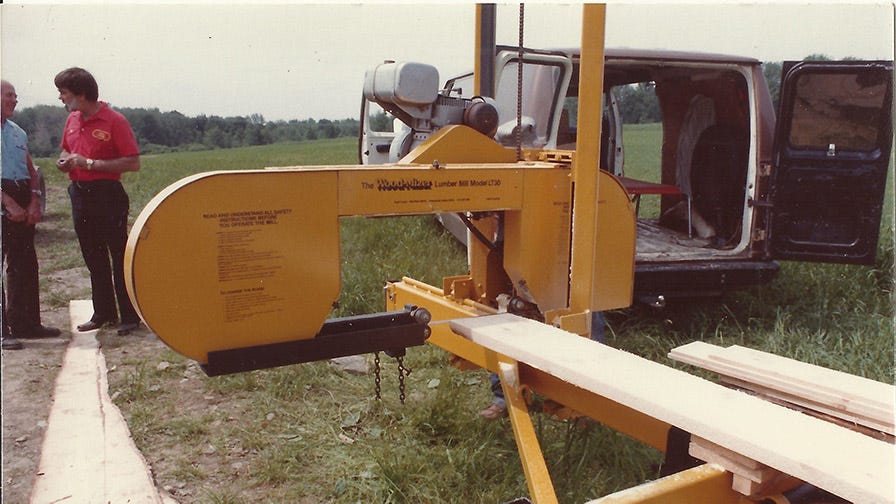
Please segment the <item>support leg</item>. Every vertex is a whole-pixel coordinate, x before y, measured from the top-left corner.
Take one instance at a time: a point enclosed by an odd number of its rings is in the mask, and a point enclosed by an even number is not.
[[[511,421],[518,450],[526,477],[532,501],[537,504],[552,504],[558,502],[525,401],[521,394],[518,367],[515,361],[510,362],[500,361],[499,367],[501,382],[508,410],[508,415]]]

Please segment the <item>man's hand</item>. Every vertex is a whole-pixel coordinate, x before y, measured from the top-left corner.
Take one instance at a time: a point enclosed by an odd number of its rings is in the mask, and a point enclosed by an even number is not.
[[[27,213],[26,218],[27,224],[34,225],[42,220],[43,215],[41,211],[41,203],[40,198],[35,194],[31,199],[27,209]]]
[[[62,172],[67,173],[71,171],[73,167],[68,157],[60,157],[55,163],[57,168]]]
[[[7,219],[14,222],[25,222],[28,216],[26,211],[11,198],[3,197],[3,206],[6,212]]]
[[[83,164],[80,160],[81,156],[77,154],[72,154],[67,152],[60,155],[56,162],[56,168],[63,172],[67,173],[77,168],[82,164]]]

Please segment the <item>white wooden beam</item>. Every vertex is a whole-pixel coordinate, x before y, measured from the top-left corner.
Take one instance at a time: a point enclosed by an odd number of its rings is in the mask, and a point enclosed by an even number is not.
[[[698,377],[535,321],[508,314],[453,320],[450,325],[454,331],[485,347],[660,420],[664,421],[736,453],[855,502],[871,503],[892,503],[894,499],[894,451],[892,445],[719,385]]]
[[[862,377],[739,346],[721,347],[700,341],[696,341],[671,350],[670,358],[709,370],[731,379],[740,386],[839,418],[890,434],[896,434],[894,419],[896,412],[896,387]]]

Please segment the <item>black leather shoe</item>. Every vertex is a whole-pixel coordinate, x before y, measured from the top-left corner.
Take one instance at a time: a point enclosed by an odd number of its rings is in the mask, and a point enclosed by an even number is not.
[[[16,350],[21,349],[25,346],[21,342],[16,339],[9,337],[3,337],[0,341],[0,347],[2,347],[2,350]]]
[[[99,329],[109,322],[103,321],[95,321],[91,320],[87,322],[77,326],[77,330],[81,332],[86,332],[95,330]]]
[[[62,333],[59,329],[50,327],[43,326],[41,325],[29,331],[19,334],[15,334],[16,337],[22,339],[37,339],[57,337]]]

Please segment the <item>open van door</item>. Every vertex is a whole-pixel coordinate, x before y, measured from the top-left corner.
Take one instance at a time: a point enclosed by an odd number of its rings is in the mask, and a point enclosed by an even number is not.
[[[358,145],[359,163],[366,165],[378,165],[390,162],[390,149],[396,136],[393,117],[376,104],[362,97],[359,141]]]
[[[769,239],[772,257],[779,259],[860,264],[873,264],[875,260],[884,193],[893,139],[892,120],[893,62],[803,62],[784,65],[775,140],[775,167],[771,194],[772,212]]]

